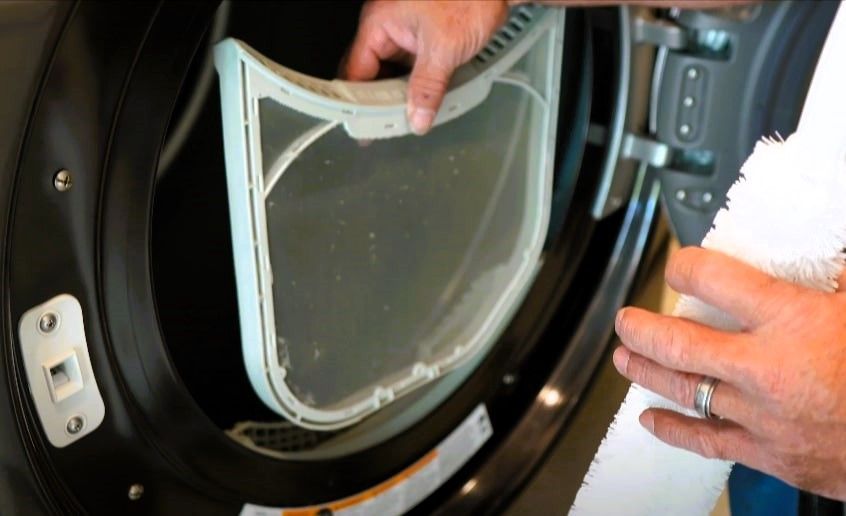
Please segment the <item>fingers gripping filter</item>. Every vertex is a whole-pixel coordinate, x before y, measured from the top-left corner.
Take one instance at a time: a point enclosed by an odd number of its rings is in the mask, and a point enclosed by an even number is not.
[[[244,361],[255,392],[269,407],[302,427],[328,431],[350,425],[394,400],[485,354],[520,303],[538,268],[548,225],[563,31],[563,12],[522,6],[478,58],[458,70],[434,128],[426,137],[411,136],[405,117],[405,79],[358,83],[318,80],[278,65],[238,40],[225,40],[214,49],[220,79],[228,189]]]

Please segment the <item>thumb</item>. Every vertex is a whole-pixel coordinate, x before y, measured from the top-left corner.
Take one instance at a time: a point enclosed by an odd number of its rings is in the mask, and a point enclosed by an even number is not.
[[[429,131],[433,123],[436,114],[443,100],[452,74],[455,69],[438,64],[430,58],[420,55],[415,63],[409,79],[408,90],[408,99],[407,114],[410,127],[415,134],[422,135]]]

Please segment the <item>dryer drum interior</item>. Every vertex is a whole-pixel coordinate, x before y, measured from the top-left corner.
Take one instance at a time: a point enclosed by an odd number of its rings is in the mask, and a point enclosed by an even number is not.
[[[491,267],[483,262],[513,253],[508,245],[519,244],[519,201],[529,195],[518,173],[499,177],[496,170],[515,134],[527,139],[531,129],[513,121],[519,109],[533,122],[538,117],[525,110],[536,100],[507,85],[494,87],[487,102],[421,140],[410,136],[361,145],[339,128],[325,135],[300,156],[302,173],[292,164],[266,198],[266,210],[290,210],[267,232],[287,248],[269,249],[285,255],[285,270],[301,271],[300,278],[274,274],[273,291],[289,326],[305,323],[295,344],[285,337],[286,362],[307,361],[289,376],[318,392],[293,391],[311,404],[342,403],[345,385],[354,392],[367,385],[355,372],[379,369],[382,363],[420,363],[414,339],[425,333],[423,326],[447,322],[447,335],[459,343],[460,333],[475,321],[450,321],[451,303],[470,304],[473,316],[485,315],[492,307],[474,304],[479,290],[496,292],[499,279],[516,276],[515,270],[477,282],[467,269]],[[159,164],[153,220],[152,263],[157,306],[166,348],[181,379],[203,411],[233,439],[255,451],[282,460],[322,460],[343,457],[383,443],[415,425],[424,430],[435,413],[449,410],[450,399],[462,390],[482,401],[481,392],[470,394],[469,377],[486,378],[495,388],[509,371],[504,366],[508,356],[534,355],[532,339],[509,337],[507,326],[527,294],[523,294],[493,324],[498,328],[484,351],[443,377],[393,402],[363,420],[334,429],[314,429],[270,411],[251,385],[243,364],[224,162],[224,146],[217,78],[204,74],[209,62],[196,58],[181,92],[165,146],[169,159]],[[591,101],[584,21],[579,12],[568,25],[563,66],[581,67],[588,73],[560,72],[552,82],[573,97],[555,113],[556,126],[569,130],[558,139],[558,153],[550,167],[556,195],[530,208],[550,205],[530,274],[534,277],[557,249],[559,256],[542,275],[568,279],[577,268],[592,224],[585,218],[579,245],[572,243],[562,221],[569,216],[578,221],[579,208],[572,205]],[[227,3],[215,15],[226,20],[226,36],[246,41],[265,56],[308,76],[332,79],[356,27],[356,6],[338,6],[337,16],[320,26],[304,23],[322,8],[305,4],[273,6]],[[285,120],[297,135],[312,121],[299,121],[269,100],[259,100],[259,108],[269,122],[262,134],[262,149],[279,153],[263,137]],[[197,95],[204,95],[204,103],[176,151],[171,140]],[[515,316],[537,332],[555,304]],[[556,286],[534,293],[539,305],[562,294],[568,281],[556,280]],[[527,175],[535,185],[544,177],[539,173]],[[536,160],[537,156],[525,153],[517,159]],[[201,81],[212,81],[207,91]]]
[[[655,222],[662,180],[665,204],[682,239],[693,241],[754,138],[773,129],[789,132],[832,9],[823,3],[788,3],[708,15],[644,11],[621,9],[566,10],[560,33],[560,72],[549,78],[557,89],[548,171],[543,214],[531,212],[529,170],[536,148],[511,173],[491,174],[513,142],[531,133],[537,98],[512,84],[495,85],[487,102],[438,127],[428,137],[380,141],[363,148],[343,132],[329,131],[280,178],[264,209],[286,210],[273,229],[273,293],[288,352],[274,354],[301,406],[317,412],[378,400],[374,408],[316,425],[267,402],[251,377],[242,350],[244,327],[230,221],[235,213],[228,188],[220,92],[212,55],[214,44],[228,36],[245,42],[269,59],[311,77],[332,80],[357,27],[359,2],[31,3],[0,6],[0,14],[16,29],[4,44],[0,68],[17,78],[0,101],[0,158],[11,165],[0,169],[4,328],[0,390],[0,473],[0,506],[2,514],[81,513],[234,514],[249,506],[342,512],[336,500],[374,500],[423,514],[495,512],[511,500],[559,438],[600,363],[612,330],[614,312],[630,293],[651,248],[667,235]],[[676,132],[686,68],[692,63],[716,84],[746,84],[750,92],[706,113],[739,130]],[[513,276],[523,281],[485,334],[474,317],[495,312],[478,291],[504,291]],[[73,329],[79,340],[44,363],[23,345],[52,346]],[[688,38],[650,41],[648,27],[682,27]],[[484,336],[473,353],[455,352],[466,331]],[[418,494],[377,497],[413,477]],[[73,404],[94,388],[103,413]],[[531,274],[522,274],[511,256],[529,257]],[[420,377],[413,389],[393,389],[391,382]],[[52,383],[40,390],[30,385],[35,377]],[[483,65],[498,51],[492,46],[478,61]],[[400,164],[409,181],[400,181],[392,167]],[[286,114],[266,102],[267,113]]]

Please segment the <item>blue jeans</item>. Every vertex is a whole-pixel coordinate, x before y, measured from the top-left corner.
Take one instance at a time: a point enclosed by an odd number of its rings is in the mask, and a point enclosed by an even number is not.
[[[798,490],[779,480],[736,463],[729,478],[729,499],[732,516],[796,516],[798,507]]]

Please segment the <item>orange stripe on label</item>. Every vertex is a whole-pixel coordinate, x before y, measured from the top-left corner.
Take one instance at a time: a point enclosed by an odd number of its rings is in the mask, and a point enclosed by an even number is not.
[[[315,516],[320,510],[328,509],[334,512],[363,503],[374,498],[396,486],[414,475],[438,458],[438,450],[432,450],[409,467],[385,481],[371,488],[349,497],[325,504],[294,509],[288,509],[281,512],[281,516]]]

